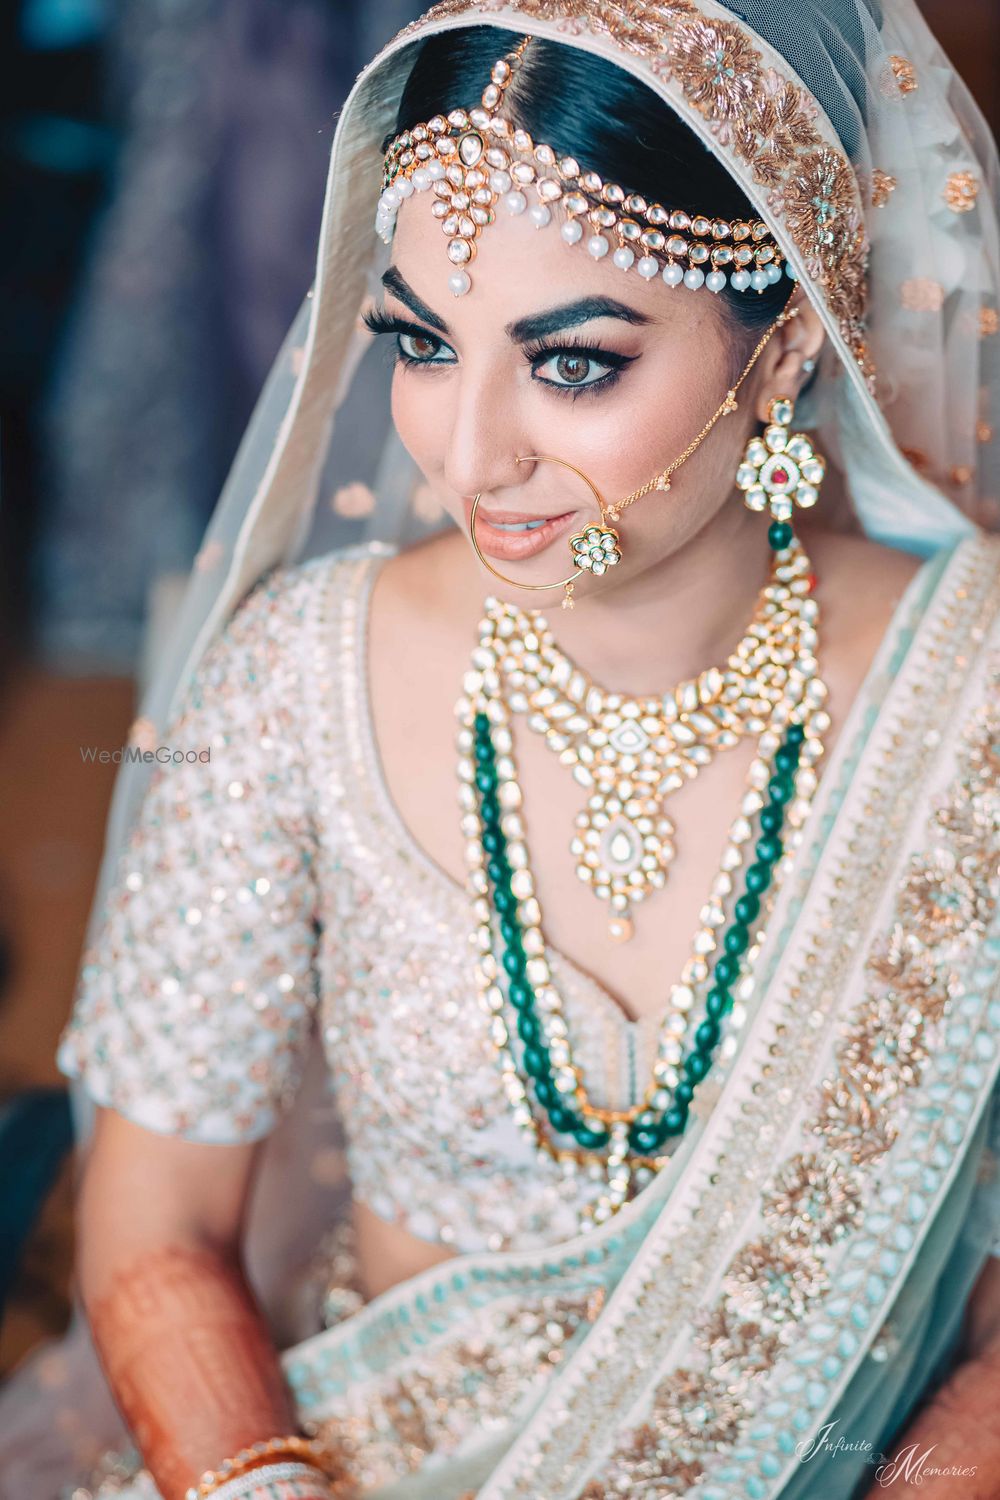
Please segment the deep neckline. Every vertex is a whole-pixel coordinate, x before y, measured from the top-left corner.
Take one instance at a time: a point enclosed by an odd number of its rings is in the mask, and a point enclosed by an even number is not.
[[[469,907],[469,891],[423,847],[404,819],[389,786],[374,723],[369,654],[371,603],[375,581],[383,565],[400,549],[381,542],[368,545],[363,555],[365,565],[357,599],[354,665],[358,728],[379,809],[400,854],[420,865],[457,914]],[[919,618],[915,621],[905,656],[928,613],[942,571],[955,549],[944,548],[927,558],[912,576],[899,600],[853,700],[821,780],[810,818],[813,840],[817,835],[820,796],[825,803],[866,717],[873,690],[892,659],[896,643],[916,601],[926,589]],[[564,970],[574,987],[590,994],[626,1037],[633,1039],[661,1026],[663,1010],[631,1018],[609,990],[545,937],[546,948],[555,968]],[[888,682],[876,702],[876,719],[888,690]],[[874,727],[874,720],[863,728],[866,741]],[[905,657],[898,662],[894,677],[904,668]],[[797,860],[800,864],[806,845],[799,848]],[[936,569],[933,587],[926,587]]]

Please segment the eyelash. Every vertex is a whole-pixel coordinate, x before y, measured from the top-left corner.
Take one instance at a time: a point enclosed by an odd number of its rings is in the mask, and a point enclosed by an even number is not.
[[[560,396],[569,394],[574,400],[582,395],[606,391],[616,384],[625,369],[637,356],[627,356],[593,346],[572,338],[566,338],[556,344],[537,343],[525,346],[525,355],[532,367],[532,378]],[[452,363],[431,358],[421,359],[407,353],[400,345],[400,334],[428,340],[440,349],[449,347],[438,336],[419,326],[377,308],[364,311],[363,321],[374,335],[395,334],[396,342],[393,353],[395,361],[410,368],[425,370],[435,365]],[[537,367],[564,353],[577,354],[608,367],[607,374],[585,384],[560,384],[537,375]]]

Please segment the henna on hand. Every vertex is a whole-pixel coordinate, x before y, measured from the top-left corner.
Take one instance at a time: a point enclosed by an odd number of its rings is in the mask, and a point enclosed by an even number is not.
[[[88,1305],[87,1311],[96,1345],[116,1400],[164,1500],[183,1500],[184,1493],[200,1476],[248,1444],[299,1430],[293,1407],[269,1333],[239,1264],[207,1249],[185,1245],[172,1245],[145,1252],[113,1277],[109,1290]]]

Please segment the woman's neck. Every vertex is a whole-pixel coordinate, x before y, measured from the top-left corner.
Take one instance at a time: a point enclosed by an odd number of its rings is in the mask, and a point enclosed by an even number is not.
[[[574,610],[563,610],[558,603],[546,606],[545,613],[557,646],[602,688],[632,696],[657,695],[713,665],[723,665],[750,622],[759,593],[767,581],[773,555],[767,540],[768,520],[735,504],[725,505],[711,522],[675,553],[623,583],[578,594]],[[466,564],[467,575],[478,595],[474,607],[480,612],[486,594],[470,554]],[[530,610],[538,597],[505,590],[500,594]],[[628,558],[629,533],[622,527],[623,547]],[[562,596],[554,591],[545,598],[558,601]]]

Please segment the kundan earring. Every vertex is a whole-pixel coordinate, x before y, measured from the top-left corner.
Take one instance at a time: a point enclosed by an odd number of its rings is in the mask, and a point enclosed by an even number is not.
[[[535,454],[515,458],[515,462],[546,462],[558,464],[576,474],[589,488],[599,508],[600,522],[591,523],[569,538],[569,547],[575,571],[564,579],[548,584],[530,584],[511,579],[497,570],[483,555],[475,534],[475,522],[481,494],[475,496],[470,516],[470,539],[479,559],[488,570],[503,581],[516,587],[537,591],[559,588],[565,589],[563,608],[573,608],[573,582],[585,572],[600,576],[623,559],[618,531],[606,523],[608,514],[603,497],[597,487],[581,470],[564,460],[546,455]]]
[[[768,535],[771,546],[777,552],[789,547],[793,536],[792,518],[795,507],[806,509],[816,505],[826,466],[825,459],[815,451],[809,438],[801,432],[790,434],[789,430],[794,418],[794,402],[791,397],[781,396],[771,400],[768,409],[768,422],[762,435],[750,438],[736,476],[736,485],[744,494],[744,504],[752,511],[763,512],[769,508],[772,520]]]

